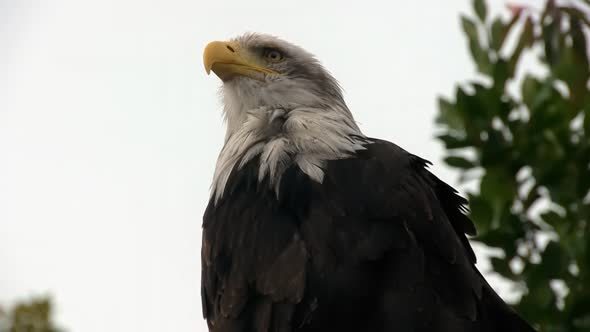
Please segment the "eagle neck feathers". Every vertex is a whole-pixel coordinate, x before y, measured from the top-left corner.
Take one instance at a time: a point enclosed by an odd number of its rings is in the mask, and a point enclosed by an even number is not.
[[[326,161],[348,158],[360,150],[364,150],[368,140],[360,131],[346,106],[328,106],[314,107],[295,105],[279,105],[271,107],[261,107],[245,111],[239,125],[229,123],[225,143],[218,158],[212,186],[212,197],[216,202],[221,198],[233,172],[239,172],[241,168],[255,157],[259,158],[257,179],[259,183],[266,179],[277,195],[282,174],[290,167],[296,166],[312,180],[319,183],[323,181]],[[228,121],[232,120],[228,115]]]

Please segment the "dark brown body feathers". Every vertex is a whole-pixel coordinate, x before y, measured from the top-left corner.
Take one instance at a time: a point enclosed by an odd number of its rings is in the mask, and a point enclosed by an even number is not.
[[[517,332],[534,331],[501,300],[475,268],[475,257],[465,234],[475,234],[474,226],[464,213],[466,201],[450,187],[425,169],[427,162],[388,142],[375,140],[353,158],[328,162],[323,184],[313,182],[296,168],[289,169],[283,176],[278,196],[268,183],[258,183],[256,158],[231,175],[223,197],[215,204],[211,201],[205,213],[203,226],[202,279],[203,310],[211,332],[348,331],[397,332],[488,331]]]

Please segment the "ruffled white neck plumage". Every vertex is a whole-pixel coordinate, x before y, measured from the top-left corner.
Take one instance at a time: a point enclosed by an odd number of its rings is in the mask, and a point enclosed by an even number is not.
[[[313,180],[319,183],[323,182],[325,165],[328,160],[344,159],[363,149],[367,141],[360,131],[345,105],[324,105],[317,107],[300,106],[296,104],[260,107],[245,111],[228,109],[231,105],[226,103],[226,116],[228,128],[225,144],[218,158],[213,181],[211,193],[216,202],[222,197],[232,171],[240,169],[255,157],[259,156],[258,182],[268,178],[270,184],[276,192],[284,171],[294,165]]]

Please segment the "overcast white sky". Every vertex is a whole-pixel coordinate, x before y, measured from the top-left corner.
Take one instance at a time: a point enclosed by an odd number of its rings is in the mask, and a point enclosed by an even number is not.
[[[271,33],[296,43],[316,54],[341,82],[349,105],[366,134],[394,141],[405,148],[435,162],[434,172],[454,185],[455,175],[441,165],[442,148],[433,138],[437,94],[450,95],[455,84],[471,77],[474,72],[459,25],[459,12],[469,12],[469,0],[388,1],[295,1],[101,0],[58,0],[48,1],[0,0],[0,270],[0,304],[35,294],[51,294],[56,302],[58,324],[73,332],[132,331],[206,331],[200,308],[200,226],[215,161],[224,134],[217,91],[220,83],[215,76],[206,77],[201,61],[203,47],[208,41],[230,37],[248,31]],[[504,1],[493,1],[498,7]]]

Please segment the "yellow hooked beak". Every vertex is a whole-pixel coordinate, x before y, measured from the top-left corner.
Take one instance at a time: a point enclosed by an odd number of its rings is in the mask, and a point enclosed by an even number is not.
[[[206,46],[204,51],[203,58],[205,69],[208,75],[212,70],[222,81],[227,81],[237,76],[244,76],[260,80],[264,80],[265,75],[270,74],[278,74],[278,72],[261,66],[255,63],[255,60],[245,52],[242,51],[237,43],[217,41],[213,41]]]

